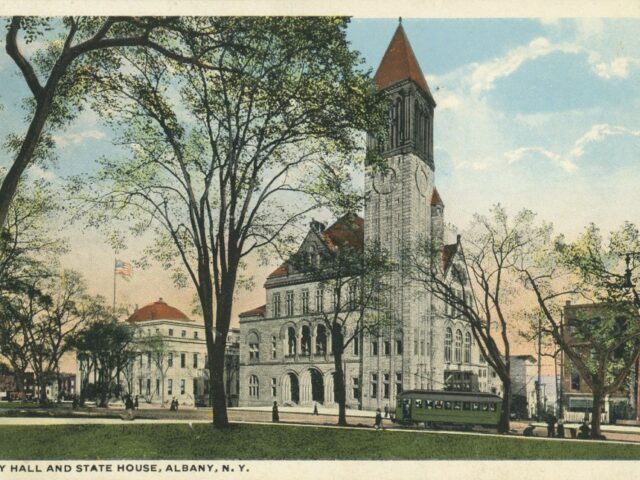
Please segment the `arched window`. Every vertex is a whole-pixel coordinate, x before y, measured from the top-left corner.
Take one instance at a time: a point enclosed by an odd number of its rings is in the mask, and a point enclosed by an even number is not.
[[[250,332],[247,338],[247,341],[249,349],[249,361],[255,361],[259,360],[259,342],[258,335],[254,332]]]
[[[466,363],[471,363],[471,348],[472,342],[471,335],[468,331],[465,335],[464,361]]]
[[[325,354],[327,349],[327,342],[326,327],[322,324],[317,325],[316,338],[316,342],[315,349],[317,354]]]
[[[451,359],[452,341],[453,337],[451,328],[447,328],[446,330],[445,341],[444,354],[446,363],[451,361]]]
[[[455,362],[457,363],[461,363],[461,358],[462,358],[461,354],[462,350],[462,334],[460,330],[456,330],[455,339]]]
[[[257,376],[252,374],[249,378],[249,396],[254,398],[258,398],[259,396],[259,381]]]
[[[311,334],[310,327],[307,325],[302,326],[301,347],[301,351],[302,355],[310,355],[311,351]]]
[[[291,326],[292,327],[288,327],[287,332],[288,355],[293,357],[296,353],[296,344],[297,344],[295,328]]]

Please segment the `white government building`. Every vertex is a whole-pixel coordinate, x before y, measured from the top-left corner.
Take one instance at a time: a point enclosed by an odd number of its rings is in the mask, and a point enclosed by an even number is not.
[[[141,337],[160,334],[163,340],[165,353],[160,360],[150,352],[140,351],[128,372],[122,373],[120,381],[127,391],[127,385],[131,384],[130,394],[139,396],[139,402],[167,406],[174,397],[182,406],[209,406],[209,383],[207,367],[208,359],[203,322],[197,322],[161,299],[137,309],[126,321],[137,327],[137,335]],[[230,329],[228,336],[225,370],[225,383],[228,405],[233,406],[238,405],[238,371],[239,329]],[[77,375],[77,393],[80,393],[82,376],[80,370]],[[79,362],[79,371],[83,365]]]
[[[403,29],[399,24],[375,76],[378,89],[392,98],[389,144],[382,150],[390,168],[386,176],[366,174],[365,185],[367,195],[364,220],[356,215],[347,215],[328,227],[314,220],[297,254],[330,254],[345,245],[358,248],[378,242],[400,264],[401,246],[410,244],[420,238],[438,238],[445,244],[444,204],[435,186],[433,147],[433,129],[435,102]],[[365,337],[350,346],[344,357],[345,380],[348,407],[368,409],[394,405],[397,393],[409,389],[476,389],[500,394],[499,383],[484,360],[466,321],[448,316],[443,304],[417,286],[405,284],[401,268],[390,278],[393,290],[391,308],[394,327],[379,337]],[[331,298],[304,274],[297,272],[286,262],[268,276],[265,285],[266,304],[240,315],[240,406],[267,405],[272,403],[310,405],[315,402],[327,405],[334,403],[333,390],[334,365],[331,350],[331,338],[317,312],[331,305]],[[459,239],[443,247],[442,260],[447,272],[462,261]],[[369,139],[369,148],[376,148],[373,140]]]

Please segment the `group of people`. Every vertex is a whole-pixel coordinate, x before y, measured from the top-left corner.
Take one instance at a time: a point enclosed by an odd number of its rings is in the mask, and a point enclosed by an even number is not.
[[[170,411],[177,411],[178,409],[179,403],[178,401],[174,396],[170,404]]]

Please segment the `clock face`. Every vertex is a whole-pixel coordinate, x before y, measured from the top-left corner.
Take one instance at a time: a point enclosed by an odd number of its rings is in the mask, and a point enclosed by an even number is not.
[[[396,179],[395,171],[391,168],[389,168],[385,175],[379,174],[374,177],[373,184],[373,189],[379,194],[387,194],[391,192]]]
[[[429,180],[425,169],[418,166],[415,173],[415,179],[417,188],[420,195],[426,198],[428,194],[429,184]]]

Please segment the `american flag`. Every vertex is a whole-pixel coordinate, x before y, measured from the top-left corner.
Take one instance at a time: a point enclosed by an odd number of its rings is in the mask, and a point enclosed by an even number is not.
[[[129,279],[132,275],[132,268],[131,263],[120,260],[115,260],[115,268],[114,273],[120,275],[126,279]]]

